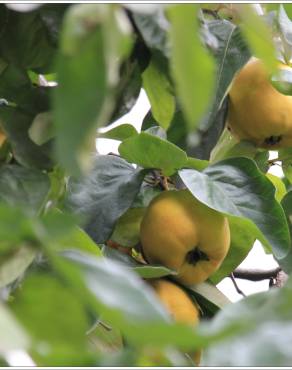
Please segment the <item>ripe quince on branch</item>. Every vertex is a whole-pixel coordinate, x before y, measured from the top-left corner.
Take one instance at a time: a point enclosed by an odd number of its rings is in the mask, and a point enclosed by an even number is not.
[[[276,89],[271,82],[269,74],[263,62],[256,58],[252,58],[240,71],[235,77],[232,83],[229,93],[229,102],[227,122],[227,126],[233,135],[240,140],[244,139],[254,143],[258,147],[273,150],[289,147],[292,147],[292,96],[283,94]],[[289,69],[289,66],[279,63],[278,67],[280,70]]]
[[[143,255],[147,262],[154,264],[160,264],[173,270],[177,271],[176,279],[184,284],[188,285],[200,283],[204,281],[219,268],[228,251],[230,243],[230,232],[227,218],[222,214],[208,207],[199,201],[187,190],[171,190],[163,192],[153,199],[146,211],[141,224],[140,235]]]

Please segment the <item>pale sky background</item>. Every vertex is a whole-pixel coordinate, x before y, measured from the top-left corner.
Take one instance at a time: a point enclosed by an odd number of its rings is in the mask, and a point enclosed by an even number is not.
[[[131,123],[139,131],[140,131],[143,119],[150,108],[150,104],[143,88],[136,103],[130,112],[106,128],[101,129],[101,132],[105,132],[112,128],[124,123]],[[264,251],[259,241],[257,241],[245,260],[244,260],[240,266],[242,268],[249,268],[268,269],[278,266],[272,255],[267,255]],[[247,295],[266,290],[269,288],[269,281],[267,280],[256,282],[240,279],[236,279],[238,287]],[[233,284],[229,278],[224,278],[217,286],[232,302],[237,301],[243,297],[236,292]],[[107,139],[97,139],[97,149],[100,154],[106,154],[110,152],[118,153],[118,147],[120,143],[119,141]],[[276,165],[271,167],[270,172],[281,177],[283,174],[281,167]],[[271,152],[271,157],[275,157],[275,153]]]

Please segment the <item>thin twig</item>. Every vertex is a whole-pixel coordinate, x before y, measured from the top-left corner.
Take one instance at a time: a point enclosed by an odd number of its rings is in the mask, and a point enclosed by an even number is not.
[[[246,297],[245,293],[239,288],[232,272],[229,277],[230,277],[233,284],[238,294],[243,295],[241,296]]]

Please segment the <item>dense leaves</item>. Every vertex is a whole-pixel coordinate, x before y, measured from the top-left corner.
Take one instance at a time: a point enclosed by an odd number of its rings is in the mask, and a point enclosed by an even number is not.
[[[291,5],[287,4],[17,4],[0,4],[0,344],[0,365],[9,363],[18,349],[39,366],[194,366],[191,354],[203,348],[202,366],[291,366],[291,277],[284,287],[248,297],[234,304],[214,285],[230,275],[245,258],[258,238],[288,275],[291,271],[292,159],[291,148],[280,150],[275,160],[269,159],[269,153],[246,141],[238,142],[225,128],[228,106],[228,92],[234,76],[253,55],[261,58],[272,73],[276,64],[276,54],[283,63],[290,61],[292,53]],[[186,187],[199,200],[228,217],[231,234],[231,247],[220,268],[202,284],[186,287],[177,282],[177,272],[160,265],[145,263],[140,242],[140,225],[147,206],[158,194],[169,189]],[[183,289],[200,312],[200,323],[196,327],[176,322],[146,280],[158,278],[173,281]],[[145,117],[122,118],[137,101],[142,87],[146,93],[151,108]],[[278,90],[288,95],[291,91],[291,71],[285,70],[281,75],[271,74],[271,81]],[[96,148],[96,137],[119,141],[118,154],[98,155]],[[269,170],[274,163],[282,166],[283,178],[271,174]],[[182,302],[171,296],[176,307]]]

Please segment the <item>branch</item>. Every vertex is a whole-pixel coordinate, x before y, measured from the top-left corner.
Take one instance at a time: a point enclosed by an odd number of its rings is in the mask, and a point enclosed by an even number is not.
[[[281,267],[275,267],[277,268],[267,270],[251,269],[239,269],[234,270],[233,274],[235,278],[244,279],[254,281],[259,281],[269,279],[275,279],[280,271],[281,271]]]

